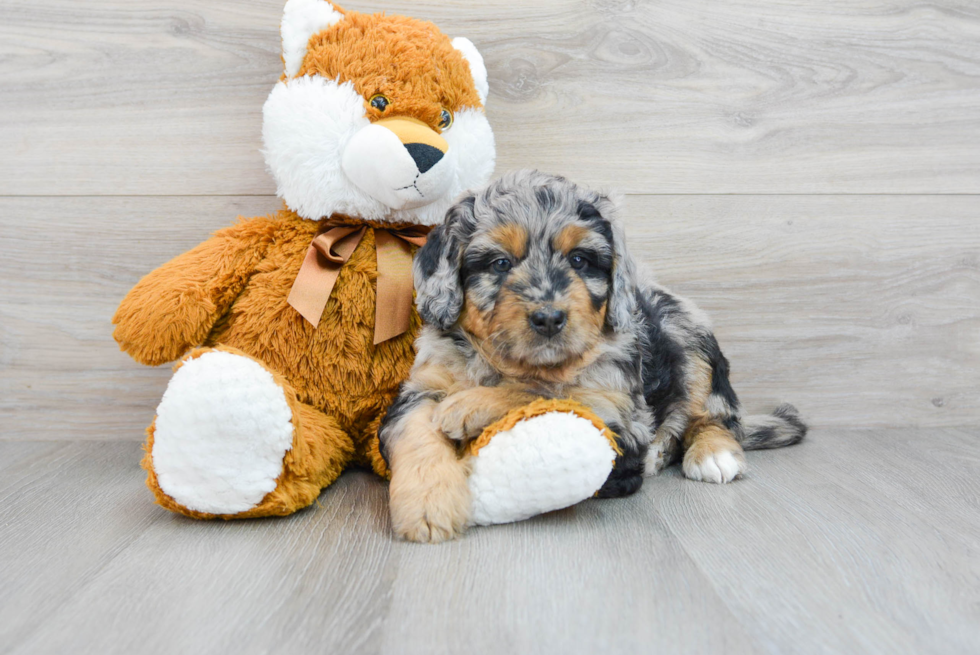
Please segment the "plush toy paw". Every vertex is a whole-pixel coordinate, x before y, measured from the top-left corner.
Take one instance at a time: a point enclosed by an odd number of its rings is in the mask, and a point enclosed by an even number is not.
[[[685,453],[682,466],[683,472],[688,479],[716,483],[728,483],[741,476],[748,469],[741,447],[721,447],[713,448],[696,444]]]
[[[612,470],[617,453],[614,436],[587,407],[565,400],[539,400],[511,413],[485,430],[478,439],[470,444],[471,464],[469,486],[472,497],[472,523],[478,525],[506,523],[525,519],[535,515],[567,507],[591,497],[600,489]]]
[[[182,506],[192,511],[217,515],[237,514],[258,505],[267,494],[275,489],[283,467],[283,457],[293,443],[292,413],[282,388],[262,365],[250,357],[219,350],[193,352],[184,360],[174,374],[158,408],[150,454],[157,484],[162,491]]]

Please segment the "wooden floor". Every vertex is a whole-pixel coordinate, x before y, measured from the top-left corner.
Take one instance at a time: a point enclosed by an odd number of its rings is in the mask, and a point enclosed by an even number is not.
[[[519,524],[476,530],[459,542],[430,548],[392,541],[383,483],[365,473],[349,472],[310,509],[289,519],[225,523],[187,522],[152,505],[138,466],[139,444],[171,372],[137,366],[112,342],[109,320],[120,299],[141,276],[235,219],[274,211],[280,204],[260,153],[261,106],[280,73],[278,26],[284,0],[0,0],[0,654],[93,653],[889,653],[980,653],[980,8],[976,0],[719,0],[714,2],[609,0],[347,0],[349,9],[410,14],[474,41],[485,57],[491,86],[487,110],[498,146],[497,172],[532,166],[625,194],[622,211],[634,255],[711,314],[737,390],[750,412],[792,400],[815,428],[806,444],[783,451],[750,454],[751,477],[725,488],[692,483],[670,470],[628,500],[595,502]]]
[[[392,541],[386,510],[386,484],[367,472],[350,472],[321,496],[319,504],[291,518],[232,522],[193,522],[154,506],[138,466],[139,444],[122,442],[0,442],[0,653],[420,653],[789,653],[976,654],[980,640],[980,430],[934,430],[816,430],[804,444],[786,450],[750,453],[750,477],[724,487],[686,481],[676,469],[648,480],[640,493],[629,499],[598,501],[517,524],[474,529],[459,541],[431,547]]]

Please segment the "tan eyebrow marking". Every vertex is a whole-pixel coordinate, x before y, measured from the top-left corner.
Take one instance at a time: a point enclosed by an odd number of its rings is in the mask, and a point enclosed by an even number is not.
[[[584,238],[590,233],[590,230],[580,225],[573,224],[565,227],[553,238],[553,247],[559,251],[566,255],[579,245]]]
[[[489,231],[488,236],[496,243],[500,245],[517,259],[521,259],[526,255],[528,235],[524,227],[511,223],[496,227]]]

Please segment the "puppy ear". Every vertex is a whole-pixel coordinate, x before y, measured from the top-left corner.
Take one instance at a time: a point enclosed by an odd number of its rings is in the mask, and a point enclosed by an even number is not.
[[[616,332],[628,332],[634,330],[635,313],[637,309],[636,291],[638,286],[636,265],[626,246],[625,232],[616,217],[617,203],[607,196],[599,196],[593,204],[604,219],[608,221],[611,228],[614,256],[611,285],[607,307],[606,323]]]
[[[462,244],[459,232],[462,224],[473,222],[475,198],[471,194],[449,209],[444,223],[430,231],[426,244],[416,253],[413,268],[417,307],[420,315],[425,322],[436,326],[443,330],[449,330],[457,321],[463,306],[464,294],[460,277],[462,258]]]
[[[485,105],[489,90],[487,70],[482,56],[472,42],[468,39],[464,37],[457,37],[452,40],[452,46],[461,53],[463,57],[468,63],[480,101]]]
[[[306,54],[309,41],[311,37],[343,19],[342,9],[336,8],[325,0],[288,0],[285,5],[281,25],[282,55],[286,77],[294,77],[299,71]]]

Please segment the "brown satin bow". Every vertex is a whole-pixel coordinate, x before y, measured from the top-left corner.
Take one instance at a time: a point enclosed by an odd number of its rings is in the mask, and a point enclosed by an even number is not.
[[[376,321],[374,343],[377,344],[402,334],[409,329],[413,301],[412,254],[409,244],[420,247],[425,244],[427,233],[432,229],[424,226],[412,226],[399,229],[375,228],[377,267]],[[347,262],[366,232],[368,225],[352,226],[340,225],[328,228],[313,239],[286,301],[316,328],[343,265]]]

